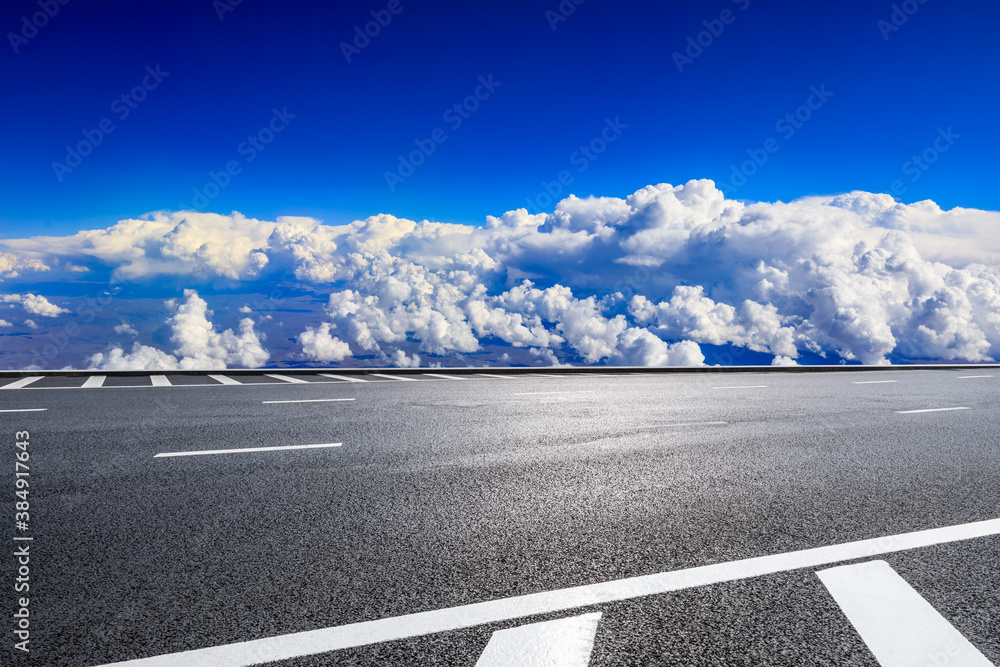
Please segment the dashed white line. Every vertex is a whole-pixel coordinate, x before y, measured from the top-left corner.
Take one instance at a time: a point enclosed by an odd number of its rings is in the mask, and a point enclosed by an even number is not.
[[[82,388],[98,388],[102,387],[106,379],[106,376],[102,375],[92,376],[87,379],[81,387]]]
[[[155,387],[168,387],[172,386],[168,379],[165,375],[151,375],[150,377],[151,385]]]
[[[6,409],[0,410],[0,413],[12,413],[31,412],[35,412],[46,411],[48,408],[31,408],[29,409]]]
[[[330,402],[355,401],[355,398],[331,398],[329,399],[315,399],[293,400],[281,400],[263,401],[262,404],[274,404],[297,403],[307,403]]]
[[[414,378],[410,377],[400,376],[385,374],[375,373],[370,373],[369,375],[390,380],[403,381],[419,381]]]
[[[748,385],[744,386],[731,386],[713,387],[713,389],[739,389],[762,388],[766,388],[768,385]]]
[[[153,456],[154,458],[191,456],[254,452],[277,451],[339,447],[342,446],[342,443],[328,443],[326,444],[296,445],[263,447],[236,449],[210,450],[202,450],[160,453]]]
[[[703,422],[696,422],[676,423],[655,425],[632,427],[634,430],[645,429],[654,429],[676,427],[701,426],[704,425],[727,425],[728,422],[724,421],[707,421]]]
[[[435,377],[443,379],[452,380],[465,380],[468,378],[463,377],[447,375],[430,373],[425,373],[422,375],[429,377]]]
[[[309,384],[308,381],[304,380],[300,378],[276,374],[264,374],[264,376],[283,381],[288,383],[295,384]]]
[[[588,391],[558,391],[538,392],[534,392],[516,393],[511,395],[518,396],[550,395],[557,394],[580,394],[595,393],[592,391],[586,390]]]
[[[992,375],[976,375],[972,376],[957,376],[956,379],[964,379],[985,378],[991,378],[994,376]]]
[[[512,376],[493,374],[479,373],[478,376],[509,380],[517,379],[516,377]]]
[[[925,413],[940,412],[964,410],[969,410],[969,407],[947,407],[945,408],[917,409],[913,410],[897,411],[898,414],[910,414]]]
[[[890,383],[897,383],[897,380],[877,380],[875,381],[855,381],[854,384],[869,384]]]
[[[598,612],[566,618],[536,623],[494,632],[475,667],[588,667],[599,622],[602,614]]]
[[[978,522],[951,526],[703,566],[514,597],[278,636],[116,663],[104,667],[242,667],[432,634],[541,614],[558,612],[799,569],[817,567],[845,561],[1000,534],[1000,518]]]
[[[882,667],[906,667],[935,664],[939,665],[952,664],[964,667],[994,667],[991,663],[956,629],[884,561],[878,560],[819,571],[818,576]]]
[[[364,382],[368,382],[368,380],[346,376],[320,373],[319,376],[355,383]]]
[[[23,388],[39,380],[43,379],[43,376],[34,376],[20,379],[10,384],[8,384],[0,388],[4,390],[13,389],[18,389]]]
[[[211,374],[207,376],[223,385],[242,385],[242,383],[230,377],[223,375]]]

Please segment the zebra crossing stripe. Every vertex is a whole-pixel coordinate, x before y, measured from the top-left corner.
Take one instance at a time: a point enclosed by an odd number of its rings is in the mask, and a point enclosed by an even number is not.
[[[526,625],[494,632],[475,667],[588,667],[601,614],[600,612]]]

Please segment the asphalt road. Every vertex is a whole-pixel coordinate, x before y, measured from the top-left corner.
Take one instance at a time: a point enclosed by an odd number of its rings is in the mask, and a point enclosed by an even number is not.
[[[30,530],[7,535],[30,535],[30,654],[14,650],[17,563],[3,557],[4,664],[95,666],[384,619],[396,639],[267,663],[287,667],[322,665],[475,665],[504,629],[600,612],[589,665],[884,665],[816,572],[847,563],[882,560],[988,661],[1000,666],[1000,536],[992,534],[905,549],[906,534],[1000,518],[1000,371],[912,371],[855,373],[638,375],[390,380],[354,382],[317,377],[295,384],[267,378],[237,387],[189,377],[185,386],[151,387],[148,378],[116,378],[99,389],[57,388],[86,378],[50,378],[0,394],[0,411],[46,408],[44,412],[1,412],[3,516],[14,518],[16,431],[30,431]],[[706,583],[690,577],[659,592],[633,597],[618,583],[582,605],[549,611],[508,602],[511,597],[552,591],[542,602],[569,599],[568,588],[860,541],[877,540],[864,554]],[[474,609],[443,613],[427,626],[400,616],[484,602],[499,619],[476,625]],[[156,454],[336,443],[340,446],[165,457]],[[927,657],[926,664],[964,664],[947,654]],[[163,664],[198,664],[191,653]],[[214,653],[202,664],[225,664]],[[268,656],[251,644],[248,655]]]

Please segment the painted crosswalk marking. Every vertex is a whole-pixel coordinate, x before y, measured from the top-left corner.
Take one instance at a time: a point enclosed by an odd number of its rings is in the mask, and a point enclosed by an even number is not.
[[[264,374],[265,376],[282,381],[293,384],[308,384],[308,381],[300,378],[289,376],[277,374]]]
[[[964,667],[995,667],[975,647],[884,561],[877,560],[823,570],[816,573],[882,667],[921,667],[925,665],[960,665]]]
[[[207,376],[223,385],[241,385],[242,383],[230,377],[223,375],[215,374],[211,374]]]
[[[27,386],[42,379],[42,376],[33,376],[19,379],[12,383],[6,385],[0,388],[4,390],[13,389],[19,389]]]
[[[494,632],[475,667],[585,667],[589,664],[597,629],[601,616],[600,612],[537,623]]]
[[[347,376],[330,374],[320,373],[320,376],[344,381],[357,383],[360,382],[368,382],[364,379]]]
[[[106,379],[105,375],[90,376],[84,383],[81,388],[98,388],[102,387]]]
[[[150,378],[152,386],[157,387],[167,387],[172,386],[168,378],[164,375],[151,375]]]

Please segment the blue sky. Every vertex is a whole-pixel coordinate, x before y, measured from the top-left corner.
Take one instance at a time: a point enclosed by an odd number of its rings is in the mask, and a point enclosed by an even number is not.
[[[995,158],[1000,145],[995,115],[1000,65],[996,37],[1000,6],[986,2],[912,2],[906,22],[889,33],[878,21],[892,21],[893,2],[807,3],[750,0],[682,3],[584,1],[551,28],[559,2],[428,2],[400,0],[400,10],[348,64],[340,46],[389,2],[267,2],[246,0],[220,15],[213,2],[68,2],[15,52],[9,34],[22,31],[22,18],[40,10],[37,2],[5,2],[0,21],[7,37],[0,63],[5,90],[5,159],[0,162],[0,226],[6,236],[70,233],[153,211],[191,206],[195,190],[234,160],[241,170],[202,210],[270,219],[288,213],[342,223],[376,213],[476,224],[534,199],[566,169],[573,178],[560,194],[624,196],[648,184],[706,178],[725,183],[737,166],[774,137],[779,146],[732,197],[768,201],[855,190],[889,193],[894,180],[904,184],[896,199],[997,210],[1000,206]],[[384,175],[438,127],[448,136],[413,174],[390,190]],[[107,117],[115,128],[60,182],[52,165]],[[274,109],[286,109],[295,117],[250,163],[238,146],[267,125]],[[833,94],[788,138],[774,124],[808,100],[811,86],[823,86]],[[573,153],[599,136],[608,117],[628,126],[582,173]],[[168,73],[123,120],[112,102],[144,81],[147,66]],[[479,76],[500,82],[454,130],[443,113],[475,92]],[[927,171],[906,163],[933,144],[941,127],[959,136]],[[706,30],[705,22],[723,29],[679,72],[673,57]],[[728,9],[731,23],[713,23]]]

